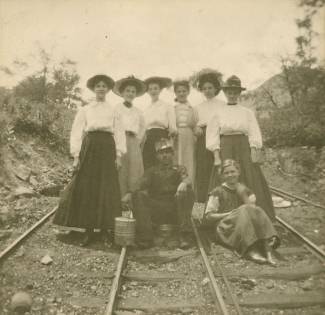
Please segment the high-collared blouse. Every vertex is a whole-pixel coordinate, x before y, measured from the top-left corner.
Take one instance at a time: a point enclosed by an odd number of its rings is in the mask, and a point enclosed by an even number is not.
[[[92,131],[104,131],[111,132],[114,136],[116,148],[117,156],[120,156],[126,152],[126,143],[125,132],[123,126],[122,118],[107,101],[102,102],[94,101],[89,104],[79,109],[74,120],[72,127],[70,139],[70,151],[72,156],[77,157],[79,154],[81,147],[83,138],[86,133]]]
[[[125,106],[123,103],[119,103],[115,108],[117,115],[121,117],[124,130],[129,131],[135,134],[140,141],[142,140],[145,132],[145,125],[143,113],[137,108],[133,106],[129,107]]]
[[[209,122],[207,127],[206,138],[206,148],[211,151],[216,151],[214,150],[220,149],[220,136],[223,135],[242,134],[247,135],[250,147],[261,148],[262,146],[262,137],[260,129],[257,120],[253,111],[241,105],[237,104],[238,105],[229,105],[223,106],[218,109],[213,117]]]
[[[176,121],[174,109],[171,105],[160,100],[152,103],[145,109],[144,114],[146,129],[159,128],[167,129],[171,132],[176,132]]]
[[[199,127],[206,127],[208,123],[211,119],[216,111],[216,110],[222,106],[224,106],[227,104],[223,101],[218,99],[215,98],[209,99],[193,107],[197,110],[199,119],[198,124]]]
[[[175,105],[176,125],[178,128],[187,127],[194,129],[196,128],[199,118],[198,119],[198,114],[195,108],[192,107],[188,102],[186,103],[182,103],[176,102]]]

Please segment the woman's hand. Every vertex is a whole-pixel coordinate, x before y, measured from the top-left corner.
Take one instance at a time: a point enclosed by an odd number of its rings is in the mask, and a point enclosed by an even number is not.
[[[121,169],[122,165],[121,157],[119,156],[118,155],[115,162],[116,166],[116,167],[118,171]]]
[[[261,149],[258,149],[254,147],[252,147],[251,150],[251,159],[253,163],[257,163],[261,164],[262,163],[262,159],[261,157],[262,153]]]
[[[194,132],[195,136],[199,137],[203,135],[203,131],[201,127],[197,126],[196,128],[195,126]]]
[[[178,133],[177,130],[169,130],[169,134],[168,132],[169,137],[173,138],[177,136]]]
[[[131,204],[132,198],[132,194],[130,193],[126,193],[122,199],[121,198],[122,205],[125,205],[130,206]]]
[[[73,174],[76,173],[77,169],[78,171],[79,163],[79,157],[77,156],[78,157],[74,157],[74,160],[72,166],[72,172]]]
[[[216,166],[220,166],[221,162],[220,156],[220,152],[221,151],[217,150],[215,151],[214,152],[214,165]]]
[[[179,196],[187,192],[187,184],[183,182],[181,182],[178,187],[175,195],[178,196]]]

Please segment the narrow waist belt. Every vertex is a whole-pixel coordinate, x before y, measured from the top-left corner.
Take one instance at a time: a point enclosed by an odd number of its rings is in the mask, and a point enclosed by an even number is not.
[[[241,132],[225,132],[227,133],[222,133],[221,136],[227,136],[236,135],[240,135],[247,136],[247,135]]]
[[[101,130],[91,130],[86,132],[89,134],[104,133],[110,135],[114,136],[112,135],[114,135],[113,132],[109,131]]]

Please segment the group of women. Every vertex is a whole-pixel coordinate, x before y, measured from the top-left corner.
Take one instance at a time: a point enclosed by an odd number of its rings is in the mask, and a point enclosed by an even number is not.
[[[187,80],[174,81],[164,77],[151,77],[143,81],[132,76],[115,81],[106,75],[97,75],[87,80],[87,87],[95,93],[96,100],[79,109],[73,124],[71,134],[71,153],[74,158],[74,177],[63,193],[54,220],[55,224],[86,229],[84,244],[88,244],[92,237],[94,229],[100,229],[104,237],[114,228],[114,218],[121,215],[121,206],[125,195],[134,190],[145,169],[155,164],[155,142],[165,137],[173,138],[175,150],[175,163],[186,167],[196,193],[196,201],[207,203],[205,218],[212,222],[217,219],[219,226],[224,218],[213,213],[220,210],[220,190],[215,190],[215,186],[226,187],[235,193],[236,201],[222,210],[232,211],[234,206],[239,206],[238,196],[249,196],[240,198],[241,203],[253,208],[250,196],[246,191],[252,191],[256,197],[255,215],[238,218],[232,227],[232,240],[223,238],[223,243],[236,249],[236,233],[242,233],[244,225],[248,226],[248,217],[251,223],[250,228],[253,232],[247,246],[236,251],[242,254],[250,251],[252,259],[263,261],[264,257],[255,251],[248,250],[257,240],[274,238],[276,234],[271,222],[275,216],[270,192],[259,165],[262,142],[261,134],[254,112],[238,104],[240,93],[244,90],[238,77],[232,76],[221,86],[217,72],[212,71],[199,74],[196,87],[207,98],[204,102],[193,107],[188,101],[191,83]],[[143,113],[133,105],[133,100],[147,92],[151,96],[151,102]],[[175,96],[174,106],[159,99],[161,91],[173,85]],[[106,100],[106,95],[111,90],[124,100],[113,108]],[[223,183],[223,175],[230,166],[238,171],[234,176],[230,176],[230,183]],[[226,104],[215,97],[222,90],[227,98]],[[227,228],[229,237],[229,221],[218,233],[221,240]],[[260,227],[252,221],[264,222]],[[246,185],[250,189],[238,189]],[[271,227],[265,230],[266,225]]]

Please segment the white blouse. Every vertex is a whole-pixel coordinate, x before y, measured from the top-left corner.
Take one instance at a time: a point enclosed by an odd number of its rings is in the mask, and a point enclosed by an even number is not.
[[[218,108],[215,114],[208,124],[207,128],[206,137],[206,148],[211,151],[216,151],[214,150],[220,149],[220,135],[243,134],[248,136],[248,140],[251,147],[260,148],[262,147],[262,137],[260,129],[254,113],[252,110],[241,105],[237,104],[238,105],[228,105]]]
[[[214,98],[205,101],[195,106],[196,111],[197,110],[199,118],[198,126],[201,127],[207,126],[208,123],[211,119],[215,113],[217,109],[227,104],[224,101]]]
[[[156,102],[151,104],[145,109],[144,114],[146,129],[158,128],[162,128],[167,129],[171,132],[177,132],[176,125],[176,121],[174,109],[172,106],[160,100]]]
[[[128,107],[123,104],[124,103],[119,103],[115,108],[115,109],[117,113],[122,119],[123,127],[125,131],[129,131],[134,133],[141,142],[145,132],[145,125],[143,113],[137,108],[133,106],[132,107]]]
[[[117,155],[120,156],[126,152],[126,143],[125,132],[123,128],[122,118],[121,117],[108,102],[100,102],[94,101],[89,104],[79,109],[74,120],[72,127],[70,139],[70,151],[72,156],[77,157],[80,151],[84,135],[89,131],[107,131],[113,133],[116,147]]]

